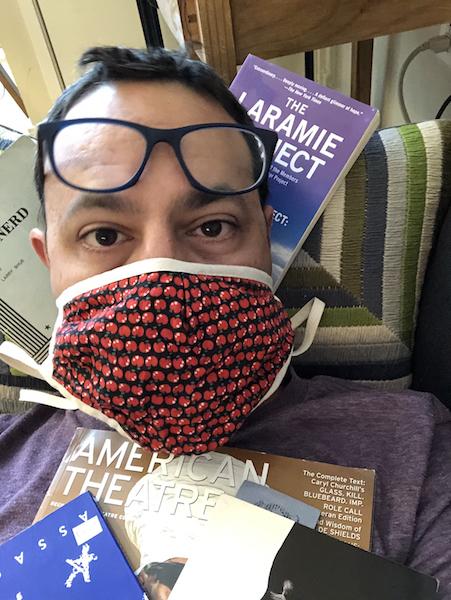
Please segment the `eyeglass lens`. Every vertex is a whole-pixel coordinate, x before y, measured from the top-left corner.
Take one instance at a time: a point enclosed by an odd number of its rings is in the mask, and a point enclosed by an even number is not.
[[[58,173],[68,183],[81,188],[103,191],[112,190],[125,184],[137,173],[143,163],[147,146],[145,137],[137,130],[126,125],[98,123],[80,123],[67,126],[59,131],[54,140],[53,151],[54,159]],[[184,135],[180,144],[180,150],[187,169],[198,183],[207,189],[232,192],[244,191],[259,181],[265,169],[265,150],[262,142],[256,134],[244,129],[219,127],[194,130]]]

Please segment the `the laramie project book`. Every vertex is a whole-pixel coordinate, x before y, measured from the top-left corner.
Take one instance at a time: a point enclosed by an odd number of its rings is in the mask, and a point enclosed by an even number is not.
[[[33,170],[35,150],[35,143],[29,138],[23,135],[0,155],[0,330],[10,339],[26,350],[36,361],[42,362],[47,355],[52,330],[56,315],[56,307],[51,295],[48,272],[35,255],[28,238],[30,230],[38,224],[39,201],[33,184]]]
[[[317,528],[336,538],[366,549],[370,548],[374,485],[374,471],[337,466],[230,448],[197,456],[164,457],[145,451],[116,432],[78,428],[35,519],[39,520],[83,492],[90,491],[96,498],[106,518],[134,570],[149,563],[163,562],[173,557],[187,557],[219,496],[224,493],[235,496],[241,484],[247,480],[268,486],[320,509],[322,514]]]
[[[296,523],[279,515],[273,514],[232,497],[224,495],[218,501],[202,536],[198,542],[171,593],[170,600],[228,600],[232,599],[261,600],[438,600],[436,580],[393,562],[338,541]]]
[[[279,137],[269,173],[269,191],[268,202],[274,209],[271,242],[274,284],[278,286],[291,263],[317,220],[379,123],[379,114],[377,110],[262,59],[249,54],[229,88],[243,105],[256,125],[275,131]]]

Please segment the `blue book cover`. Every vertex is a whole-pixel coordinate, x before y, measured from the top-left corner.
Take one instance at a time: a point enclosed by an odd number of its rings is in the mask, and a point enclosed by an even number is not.
[[[74,600],[85,600],[107,598],[111,600],[146,600],[146,597],[113,536],[109,530],[91,494],[86,492],[0,546],[0,599],[5,600],[62,600],[66,598]]]

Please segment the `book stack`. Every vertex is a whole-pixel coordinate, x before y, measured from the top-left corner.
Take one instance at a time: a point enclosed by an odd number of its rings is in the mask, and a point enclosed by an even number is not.
[[[134,569],[153,561],[161,544],[152,543],[151,549],[143,550],[151,530],[153,542],[160,534],[164,539],[169,530],[173,531],[174,548],[167,551],[179,557],[184,546],[197,535],[196,529],[202,529],[218,497],[222,494],[247,498],[252,492],[243,483],[255,483],[261,488],[275,490],[302,503],[299,522],[317,527],[319,531],[366,550],[370,549],[375,471],[345,467],[233,448],[196,456],[167,457],[145,451],[116,432],[78,428],[37,514],[37,521],[86,491],[90,491],[98,501],[108,523],[117,538]],[[188,533],[186,514],[191,525]],[[257,500],[263,503],[263,495]]]
[[[78,428],[37,514],[35,524],[23,534],[34,540],[44,539],[58,530],[54,523],[63,524],[66,510],[91,493],[98,505],[97,518],[103,520],[102,531],[110,530],[123,554],[110,554],[110,561],[118,559],[117,573],[128,562],[149,600],[177,599],[298,600],[324,600],[342,598],[348,600],[431,600],[436,598],[437,580],[370,553],[375,475],[374,471],[290,458],[234,448],[198,455],[176,457],[147,452],[115,432]],[[25,598],[50,600],[61,597],[35,593]],[[83,519],[84,510],[72,508],[70,513]],[[93,580],[97,565],[93,563],[89,576]],[[2,586],[8,579],[3,577],[0,581],[0,595],[3,599]],[[82,589],[86,584],[81,576],[76,583]],[[10,546],[9,555],[18,554],[18,548]],[[38,553],[39,542],[35,542],[33,551]],[[65,553],[55,547],[60,558]]]

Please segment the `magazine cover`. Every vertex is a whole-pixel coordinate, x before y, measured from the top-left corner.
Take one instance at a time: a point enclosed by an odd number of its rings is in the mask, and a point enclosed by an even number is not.
[[[318,463],[232,448],[200,455],[174,457],[148,452],[115,432],[79,428],[72,441],[34,520],[39,520],[81,493],[89,491],[94,495],[106,519],[134,570],[139,572],[141,580],[167,577],[173,583],[189,555],[193,544],[204,527],[217,500],[224,493],[235,496],[244,482],[267,486],[322,511],[317,528],[327,520],[334,535],[343,541],[360,545],[364,548],[370,548],[374,487],[374,471]],[[311,507],[305,506],[303,517],[305,523],[312,519]],[[268,499],[261,496],[255,501],[269,504]],[[359,492],[355,492],[356,487],[351,481],[360,482]]]
[[[276,288],[331,197],[379,124],[379,114],[377,110],[253,55],[249,54],[231,85],[230,89],[247,110],[249,115],[257,126],[276,131],[279,137],[269,174],[269,193],[268,202],[274,209],[271,239],[274,283]]]
[[[35,255],[28,238],[30,230],[38,225],[39,201],[33,182],[33,173],[35,149],[35,142],[27,136],[22,136],[4,151],[0,156],[0,330],[11,340],[23,348],[39,363],[43,361],[47,355],[51,335],[56,316],[56,307],[51,293],[48,271]]]
[[[190,597],[199,600],[228,600],[232,598],[254,600],[438,600],[436,580],[400,565],[331,538],[278,515],[266,511],[235,498],[224,495],[218,500],[203,535],[198,541],[186,566],[171,592],[170,600],[185,600]]]
[[[74,600],[97,600],[104,597],[110,600],[145,600],[146,596],[108,528],[91,494],[87,492],[24,531],[0,546],[0,599],[5,600],[62,600],[66,598]]]

